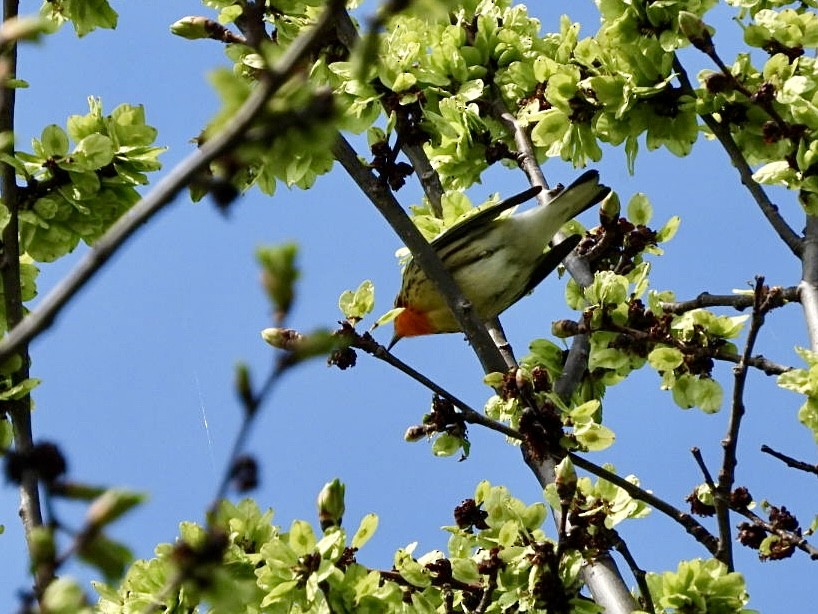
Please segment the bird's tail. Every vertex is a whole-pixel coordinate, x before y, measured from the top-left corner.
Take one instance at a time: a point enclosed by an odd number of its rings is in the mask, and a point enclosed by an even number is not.
[[[595,170],[589,170],[584,173],[568,186],[559,191],[548,203],[547,207],[556,207],[560,209],[560,218],[567,222],[600,202],[611,192],[610,188],[599,182],[599,173]]]

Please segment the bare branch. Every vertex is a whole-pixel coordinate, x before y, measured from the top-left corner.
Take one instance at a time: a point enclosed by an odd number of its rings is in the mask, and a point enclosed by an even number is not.
[[[718,548],[718,540],[702,525],[696,519],[642,488],[574,453],[569,453],[569,457],[575,465],[597,476],[618,486],[627,492],[633,498],[644,502],[677,522],[692,536],[708,550],[711,555],[715,555]]]
[[[543,188],[537,197],[540,206],[546,206],[551,198],[548,189],[548,183],[537,161],[529,134],[519,123],[514,115],[508,110],[500,97],[496,94],[490,109],[514,138],[517,149],[517,161],[532,186],[539,186]],[[589,350],[589,337],[579,336],[574,339],[562,375],[555,385],[555,390],[561,398],[568,399],[580,381],[586,369]],[[586,261],[571,253],[563,262],[574,279],[584,288],[593,282],[593,274]],[[562,233],[557,233],[554,239],[558,242],[566,238]]]
[[[729,502],[735,479],[735,469],[738,461],[736,455],[740,426],[745,412],[744,393],[748,371],[748,363],[760,330],[764,323],[766,313],[770,310],[764,285],[764,277],[758,275],[755,282],[753,312],[742,357],[734,371],[734,384],[731,411],[729,417],[727,434],[722,441],[723,459],[716,491],[714,492],[720,535],[720,548],[716,557],[727,565],[731,572],[734,568],[733,561],[731,531],[729,516]]]
[[[674,302],[662,302],[661,307],[666,313],[681,314],[695,309],[721,306],[728,307],[741,311],[754,305],[754,294],[740,294],[718,295],[703,292],[693,299]],[[774,307],[783,305],[787,303],[799,301],[799,289],[795,286],[785,287],[774,286],[769,291],[777,291],[780,297],[780,304],[773,305]]]
[[[448,400],[461,411],[461,415],[466,422],[483,426],[517,440],[521,440],[522,436],[518,431],[492,419],[477,411],[448,391],[387,351],[383,345],[379,344],[368,334],[360,335],[356,333],[352,346],[360,349],[380,360],[389,364],[410,377],[441,397]]]
[[[818,465],[805,462],[794,458],[777,451],[766,445],[762,445],[761,450],[762,452],[770,455],[780,460],[790,467],[809,473],[818,475]]]
[[[3,204],[8,212],[9,218],[2,232],[2,257],[0,261],[0,277],[2,281],[5,328],[10,330],[18,326],[25,316],[21,284],[18,209],[20,205],[15,170],[12,165],[4,162],[0,164],[0,187]],[[4,48],[4,52],[0,58],[0,133],[13,134],[15,129],[15,113],[16,89],[6,86],[6,80],[17,75],[17,45],[12,43]],[[25,394],[21,398],[0,402],[0,414],[10,416],[13,432],[15,451],[25,454],[34,446],[31,418],[32,403],[30,395]],[[43,524],[37,476],[33,471],[25,471],[20,480],[20,504],[19,513],[31,553],[34,547],[31,541],[32,530]],[[34,591],[38,600],[53,578],[54,571],[50,565],[37,564],[34,570]],[[29,355],[27,342],[18,348],[21,360],[20,366],[11,376],[11,385],[15,386],[29,378]],[[18,13],[18,0],[3,0],[3,21],[15,19]]]
[[[768,522],[747,508],[737,508],[733,507],[734,511],[750,520],[756,525],[762,528],[769,533],[775,535],[792,544],[797,548],[808,554],[811,560],[818,560],[818,549],[810,543],[798,532],[787,531],[779,528]]]
[[[710,114],[701,114],[701,118],[724,148],[734,166],[738,171],[742,182],[748,190],[773,228],[792,253],[800,257],[803,249],[802,238],[791,228],[780,214],[776,205],[772,203],[761,185],[752,178],[753,173],[743,154],[731,135],[729,127],[723,124]],[[678,57],[674,57],[674,69],[684,92],[692,96],[696,95],[687,74]]]
[[[629,612],[636,608],[636,604],[615,564],[613,558],[609,555],[599,558],[583,568],[583,576],[596,602],[608,612]],[[540,206],[547,206],[552,197],[548,190],[548,184],[537,161],[528,131],[523,128],[496,92],[491,105],[492,112],[513,137],[517,148],[517,161],[532,186],[543,187],[537,197]],[[591,337],[582,334],[574,339],[561,376],[554,386],[555,391],[563,400],[568,400],[580,382],[586,370]],[[554,467],[562,451],[550,451],[547,457],[540,459],[537,454],[528,453],[524,448],[524,459],[543,486],[555,480]],[[571,252],[563,263],[574,279],[583,287],[592,283],[594,277],[589,264]],[[555,520],[562,526],[562,514],[554,510]],[[553,239],[558,242],[567,238],[559,231]]]
[[[655,614],[655,609],[646,579],[646,573],[637,563],[629,549],[626,542],[622,539],[616,531],[611,531],[615,537],[615,542],[614,547],[620,554],[627,563],[637,582],[639,588],[643,609],[650,614]]]

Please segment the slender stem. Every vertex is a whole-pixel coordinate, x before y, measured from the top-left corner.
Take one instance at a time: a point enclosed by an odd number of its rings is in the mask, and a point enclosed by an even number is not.
[[[629,612],[637,607],[612,557],[606,554],[583,567],[583,577],[597,603],[610,613]],[[526,175],[531,185],[543,188],[537,196],[540,206],[547,206],[553,195],[549,193],[547,181],[537,161],[530,135],[504,103],[499,93],[495,92],[490,107],[494,115],[514,138],[519,166]],[[580,382],[586,370],[590,344],[590,336],[581,335],[574,338],[563,372],[553,389],[564,400],[568,400]],[[555,480],[555,467],[563,450],[549,450],[544,457],[524,447],[523,452],[525,461],[543,486]],[[572,253],[563,262],[574,279],[583,287],[593,282],[593,274],[588,263]],[[564,520],[559,510],[554,509],[555,522],[564,529]],[[554,238],[557,242],[566,237],[559,231]]]
[[[655,614],[655,608],[646,579],[646,573],[637,563],[626,543],[614,530],[615,542],[614,547],[620,554],[627,563],[631,571],[637,582],[643,603],[643,607],[644,611],[650,614]]]
[[[19,201],[15,169],[4,162],[0,166],[0,188],[3,204],[8,212],[9,219],[2,233],[3,253],[0,262],[0,278],[2,282],[6,329],[11,330],[25,317],[21,289],[18,206]],[[31,417],[31,399],[28,394],[19,399],[1,402],[0,411],[11,418],[15,447],[18,452],[25,453],[33,447],[33,435]],[[20,488],[20,515],[26,537],[31,548],[31,533],[34,528],[42,525],[42,515],[37,476],[32,472],[26,471],[22,477]],[[15,125],[15,90],[0,83],[0,133],[13,134]],[[7,50],[0,59],[3,80],[15,77],[17,70],[17,43],[10,43]],[[21,344],[16,350],[21,361],[19,369],[11,375],[11,386],[17,385],[29,377],[30,362],[27,344]],[[34,592],[38,599],[53,578],[53,570],[50,565],[38,565],[34,572]],[[18,0],[3,0],[3,21],[15,18],[18,12]]]
[[[693,299],[673,302],[662,302],[661,307],[666,313],[681,314],[691,310],[709,307],[731,307],[739,311],[752,307],[754,303],[754,294],[741,294],[719,295],[703,292]],[[772,306],[779,306],[791,302],[799,302],[799,289],[795,286],[789,287],[770,287],[770,292],[777,291],[781,303]]]
[[[799,531],[795,532],[786,530],[779,528],[768,522],[750,510],[745,507],[733,510],[737,513],[751,520],[755,525],[760,527],[772,535],[776,535],[788,542],[809,555],[811,560],[818,560],[818,549],[807,541]]]
[[[671,505],[662,499],[636,485],[574,453],[569,453],[569,457],[575,465],[603,479],[612,483],[626,491],[630,496],[647,504],[666,515],[678,523],[714,556],[718,550],[718,540],[702,525],[698,521],[688,514]]]
[[[818,475],[818,465],[805,462],[799,460],[777,451],[766,445],[761,445],[761,452],[768,454],[782,461],[788,466],[814,475]]]
[[[487,428],[503,434],[515,440],[522,440],[522,435],[516,430],[500,422],[491,419],[474,409],[454,395],[387,351],[382,345],[376,343],[370,338],[359,336],[353,346],[363,350],[378,359],[389,364],[410,377],[441,397],[448,400],[461,411],[461,415],[466,422],[473,424],[478,424]]]
[[[401,139],[401,149],[409,160],[416,174],[433,212],[436,217],[442,218],[442,198],[444,191],[439,174],[433,167],[421,144],[416,142],[416,139]],[[336,32],[341,43],[351,51],[359,41],[360,37],[358,31],[348,13],[344,11],[340,16],[336,25]],[[396,125],[396,131],[400,131],[400,125]]]
[[[748,371],[748,361],[751,357],[760,330],[764,323],[766,311],[768,311],[763,277],[759,276],[755,280],[753,312],[747,338],[741,360],[734,370],[734,383],[732,405],[728,423],[728,432],[722,442],[723,450],[723,459],[716,491],[716,509],[720,535],[720,547],[716,558],[725,563],[730,571],[734,570],[729,507],[730,496],[735,479],[735,470],[738,462],[736,453],[738,445],[739,432],[742,419],[745,413],[744,394]]]
[[[753,179],[753,173],[742,152],[731,135],[729,127],[719,121],[712,114],[701,114],[701,118],[722,145],[740,175],[741,181],[746,187],[773,228],[792,253],[799,257],[803,248],[801,237],[791,228],[780,214],[776,205],[772,203],[761,185]],[[673,66],[682,88],[685,93],[695,97],[695,93],[685,69],[677,57],[674,57]]]

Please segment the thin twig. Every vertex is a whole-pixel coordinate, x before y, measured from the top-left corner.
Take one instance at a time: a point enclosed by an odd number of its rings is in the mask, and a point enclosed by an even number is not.
[[[733,507],[735,512],[747,518],[770,534],[776,535],[809,555],[811,560],[818,560],[818,549],[807,541],[800,533],[789,531],[776,527],[745,507],[741,508]]]
[[[495,116],[505,127],[509,134],[513,136],[517,150],[517,161],[532,186],[538,186],[544,188],[537,196],[540,206],[547,206],[552,197],[548,189],[548,183],[537,161],[532,141],[528,132],[508,109],[498,94],[496,93],[490,107]],[[586,336],[579,336],[574,339],[561,376],[555,384],[555,391],[563,400],[567,400],[581,380],[586,370],[590,344],[590,338]],[[565,267],[582,288],[592,284],[594,275],[586,261],[571,253],[564,261]],[[557,243],[566,238],[562,233],[557,233],[554,238]]]
[[[704,350],[697,346],[692,346],[679,339],[667,335],[657,339],[654,334],[630,327],[610,324],[591,329],[584,321],[573,323],[573,330],[566,329],[564,335],[571,336],[587,335],[593,332],[603,331],[623,333],[635,340],[642,341],[652,344],[665,344],[676,348],[686,355],[698,357],[706,357],[736,364],[743,363],[757,369],[768,375],[778,375],[791,371],[793,367],[774,362],[760,355],[745,357],[726,351],[722,348],[711,348]]]
[[[792,253],[800,257],[803,249],[802,239],[789,225],[780,214],[776,205],[772,203],[761,185],[753,179],[753,173],[742,152],[731,135],[729,127],[723,124],[710,114],[700,114],[701,118],[724,148],[738,172],[742,182],[748,190],[773,228]],[[676,56],[674,56],[673,66],[682,89],[685,93],[695,97],[696,95],[685,69]]]
[[[427,277],[432,281],[461,326],[482,365],[485,372],[505,372],[511,367],[504,360],[487,331],[484,323],[468,301],[463,296],[452,276],[428,241],[424,238],[385,184],[360,160],[352,147],[344,137],[339,134],[333,149],[333,154],[350,176],[380,212],[406,246]]]
[[[222,131],[191,154],[175,168],[127,213],[123,216],[106,232],[73,270],[47,295],[33,312],[12,329],[0,343],[0,363],[5,360],[49,326],[64,307],[103,266],[131,235],[174,199],[180,191],[198,176],[209,163],[237,145],[269,99],[290,77],[295,69],[321,40],[325,31],[332,22],[332,15],[340,0],[334,0],[313,29],[293,41],[277,64],[262,74],[258,84],[245,102]]]
[[[754,294],[741,294],[719,295],[703,292],[693,299],[683,301],[665,302],[660,303],[662,309],[667,313],[680,314],[696,309],[721,306],[728,307],[741,311],[753,306],[754,302]],[[799,290],[797,286],[770,288],[770,292],[777,292],[781,300],[780,305],[799,301]]]
[[[720,548],[716,558],[725,563],[730,571],[734,570],[732,547],[731,530],[729,516],[729,501],[735,479],[735,469],[738,463],[736,454],[741,423],[746,410],[744,396],[748,371],[748,361],[752,356],[754,346],[768,310],[763,276],[757,276],[755,282],[753,311],[742,357],[738,365],[734,370],[734,383],[731,410],[728,422],[727,434],[722,441],[723,459],[715,496],[717,516],[720,534]]]
[[[780,460],[790,467],[809,473],[818,475],[818,465],[805,462],[794,458],[777,451],[766,445],[761,445],[761,451],[774,457]]]
[[[478,424],[487,428],[503,434],[515,440],[521,440],[522,436],[518,431],[502,423],[491,419],[477,411],[448,391],[387,351],[383,345],[379,344],[369,335],[357,335],[352,346],[358,348],[401,371],[439,396],[448,400],[461,411],[461,415],[466,422],[473,424]]]
[[[702,474],[706,484],[709,488],[715,497],[716,485],[712,476],[703,458],[701,451],[698,447],[692,447],[691,452]]]
[[[616,531],[612,531],[614,538],[614,547],[620,554],[627,563],[637,583],[642,599],[642,609],[650,614],[655,614],[655,607],[647,584],[645,572],[637,563],[626,543]]]
[[[576,466],[618,486],[627,492],[633,498],[644,502],[677,522],[692,536],[708,550],[712,556],[716,554],[718,547],[718,540],[702,525],[696,519],[642,488],[572,452],[568,455]]]
[[[22,295],[20,265],[19,223],[18,214],[19,200],[15,169],[11,164],[1,163],[0,168],[0,187],[3,203],[9,216],[2,233],[2,258],[0,262],[0,278],[2,282],[6,329],[10,330],[19,325],[25,315]],[[0,133],[13,134],[15,129],[15,113],[16,89],[6,86],[5,80],[17,76],[17,43],[9,41],[0,59],[0,77],[3,81],[0,85]],[[33,434],[31,418],[31,397],[27,393],[22,398],[0,402],[0,413],[11,417],[14,445],[17,452],[25,454],[33,448]],[[42,513],[36,473],[26,470],[21,477],[19,490],[20,496],[19,512],[29,549],[33,554],[32,530],[42,525]],[[40,564],[34,570],[34,592],[38,601],[53,578],[54,570],[50,565]],[[11,386],[17,385],[29,378],[29,348],[27,342],[17,348],[21,360],[20,366],[11,376]],[[19,0],[3,0],[3,21],[17,18]]]

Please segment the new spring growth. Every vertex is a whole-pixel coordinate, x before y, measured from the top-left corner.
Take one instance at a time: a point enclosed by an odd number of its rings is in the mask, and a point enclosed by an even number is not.
[[[321,528],[325,531],[332,526],[341,526],[343,515],[345,511],[344,494],[345,496],[345,485],[336,478],[331,482],[326,483],[320,492],[317,499],[318,516]]]
[[[556,473],[555,484],[560,503],[563,507],[567,507],[573,499],[577,486],[577,476],[574,465],[567,455],[556,467]]]
[[[262,268],[261,281],[263,287],[274,308],[274,315],[276,322],[281,323],[287,316],[294,300],[295,294],[295,283],[299,276],[299,271],[295,263],[298,247],[295,243],[287,243],[282,245],[259,248],[256,253],[257,259]]]
[[[112,522],[143,501],[146,497],[141,494],[121,489],[109,489],[95,500],[90,506],[86,514],[86,521],[89,527],[94,529],[98,529]]]
[[[249,368],[247,364],[243,363],[237,363],[235,370],[235,388],[238,396],[242,403],[243,407],[247,413],[251,414],[255,411],[257,403],[254,393]]]
[[[347,347],[352,340],[334,334],[330,331],[321,329],[305,334],[292,329],[271,327],[261,331],[261,335],[265,342],[276,348],[289,352],[291,362],[297,362],[318,356],[326,355],[334,351]]]
[[[688,39],[695,48],[707,54],[711,54],[714,50],[712,39],[709,31],[705,23],[696,14],[686,11],[680,11],[678,17],[680,30]]]

